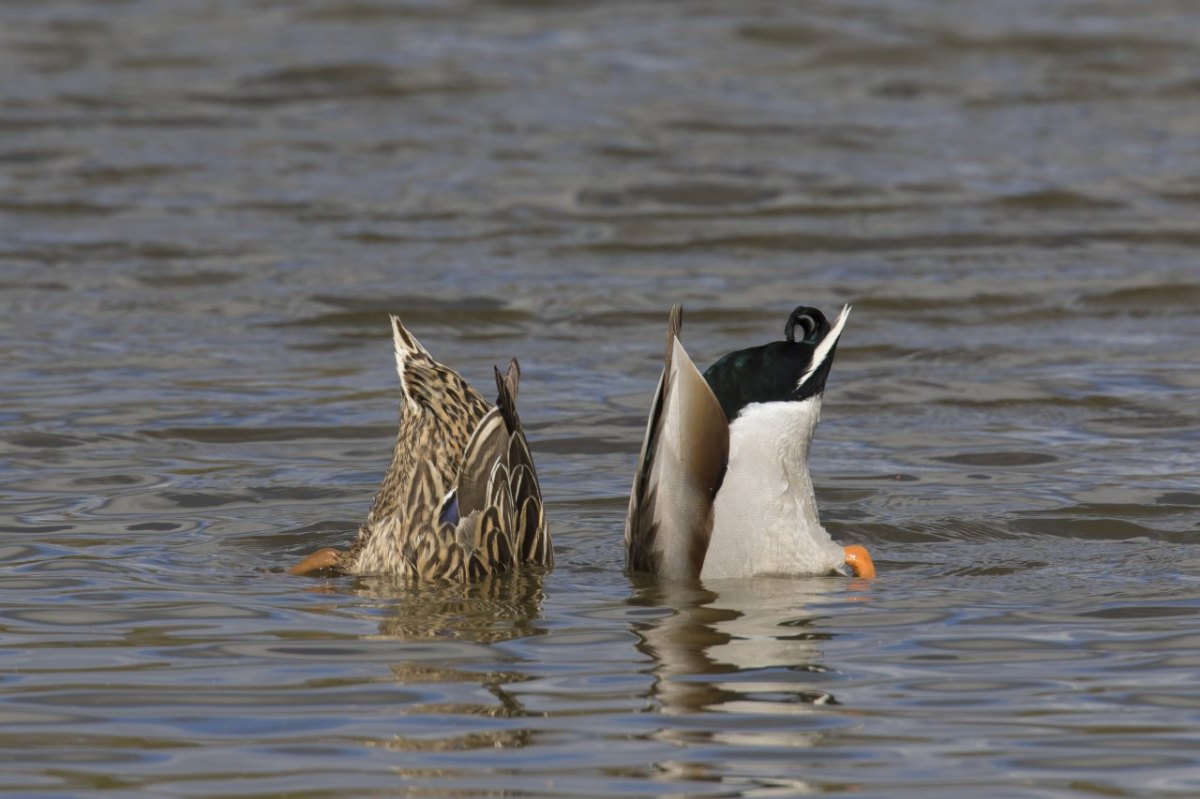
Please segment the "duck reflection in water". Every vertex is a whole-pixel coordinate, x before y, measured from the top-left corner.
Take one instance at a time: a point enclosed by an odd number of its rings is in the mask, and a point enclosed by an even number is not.
[[[361,578],[355,581],[355,593],[364,599],[378,600],[387,610],[387,617],[380,621],[378,637],[407,641],[460,641],[481,644],[490,644],[538,634],[542,631],[538,626],[544,594],[543,585],[544,572],[538,568],[524,571],[496,574],[474,583],[443,581],[414,585],[410,582],[388,578]]]
[[[663,713],[674,715],[716,711],[745,714],[809,714],[821,706],[839,704],[829,688],[831,669],[822,663],[821,642],[836,635],[817,624],[818,616],[806,605],[835,590],[845,590],[845,584],[832,578],[762,578],[697,582],[660,581],[636,576],[633,604],[668,609],[669,613],[652,621],[634,623],[631,628],[640,640],[637,648],[652,659],[654,680],[649,695]],[[802,741],[811,744],[812,735],[789,730],[726,730],[707,734],[726,743],[741,736],[753,736],[761,744],[763,735],[784,736],[790,746]],[[664,730],[661,735],[695,737],[697,730]]]
[[[475,718],[518,719],[531,715],[508,686],[534,678],[517,670],[473,669],[469,665],[481,662],[479,647],[541,634],[540,621],[543,598],[543,570],[530,569],[490,576],[476,583],[434,582],[419,584],[382,578],[363,578],[355,581],[354,592],[384,612],[378,634],[367,637],[426,645],[413,648],[414,657],[391,665],[394,681],[413,688],[422,700],[398,707],[400,724],[405,731],[375,745],[400,751],[433,752],[524,747],[532,743],[533,731],[516,721],[512,727],[482,728]],[[437,769],[396,767],[405,777],[420,779],[441,777]],[[473,687],[480,686],[495,701],[479,701],[481,692]],[[461,718],[461,724],[447,724],[447,719]],[[499,657],[490,657],[484,662],[494,665]]]

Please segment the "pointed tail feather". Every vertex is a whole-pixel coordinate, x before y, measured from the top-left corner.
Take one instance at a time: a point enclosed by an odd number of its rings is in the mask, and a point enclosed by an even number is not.
[[[399,318],[394,315],[389,315],[392,327],[396,367],[403,391],[406,397],[411,396],[410,391],[411,386],[406,378],[415,357],[422,356],[427,359],[431,359],[429,353],[410,331],[405,328]]]
[[[505,422],[506,427],[510,434],[521,429],[520,422],[516,407],[516,401],[519,389],[520,371],[519,361],[515,358],[511,358],[507,371],[502,375],[497,366],[494,370],[497,389],[497,398],[496,403]]]
[[[395,348],[398,357],[403,353],[420,353],[429,357],[429,353],[410,331],[405,328],[399,317],[393,314],[388,314],[392,324]]]

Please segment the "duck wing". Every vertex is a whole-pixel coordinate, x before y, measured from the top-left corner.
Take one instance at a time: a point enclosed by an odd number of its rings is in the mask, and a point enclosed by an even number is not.
[[[498,393],[497,406],[504,420],[509,437],[507,459],[512,503],[514,546],[518,562],[539,564],[549,567],[553,566],[554,556],[548,528],[545,519],[540,485],[533,459],[516,408],[520,371],[519,361],[513,358],[503,376],[495,369]]]
[[[482,418],[467,443],[454,489],[443,501],[439,509],[439,523],[454,526],[456,540],[467,555],[464,565],[471,579],[525,563],[553,566],[553,554],[536,471],[515,407],[520,374],[519,365],[514,358],[503,375],[495,369],[498,394],[497,405]]]
[[[637,571],[647,571],[674,579],[691,579],[699,576],[712,532],[714,498],[727,468],[729,445],[729,424],[715,395],[684,349],[679,337],[682,324],[682,308],[676,304],[669,315],[664,367],[653,402],[629,504],[625,535],[628,568]]]

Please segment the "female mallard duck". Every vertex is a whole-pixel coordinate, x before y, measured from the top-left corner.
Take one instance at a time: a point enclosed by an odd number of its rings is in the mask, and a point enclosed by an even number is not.
[[[454,370],[437,362],[395,316],[391,316],[396,362],[401,384],[402,401],[399,431],[389,469],[354,543],[347,550],[321,549],[291,569],[292,574],[306,574],[321,570],[347,574],[388,574],[425,580],[442,579],[469,581],[527,563],[553,566],[553,553],[536,472],[516,410],[520,369],[514,358],[503,376],[495,369],[498,398],[494,408]]]
[[[785,326],[785,340],[734,352],[718,359],[702,376],[679,342],[683,310],[676,304],[669,316],[664,369],[655,395],[629,505],[625,536],[628,567],[674,579],[745,577],[768,574],[807,575],[827,574],[848,566],[857,576],[874,577],[873,563],[863,546],[837,546],[820,523],[808,463],[808,454],[834,352],[850,309],[846,305],[831,326],[819,309],[801,306],[792,312]]]

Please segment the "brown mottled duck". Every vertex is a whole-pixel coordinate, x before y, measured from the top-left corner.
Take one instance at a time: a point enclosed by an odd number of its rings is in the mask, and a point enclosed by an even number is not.
[[[527,564],[553,566],[553,552],[536,471],[516,409],[520,367],[514,358],[504,374],[495,369],[498,398],[494,406],[452,369],[436,361],[395,316],[391,319],[402,398],[399,430],[390,466],[355,541],[345,550],[326,548],[313,553],[290,570],[294,574],[383,574],[423,580],[471,581]]]

